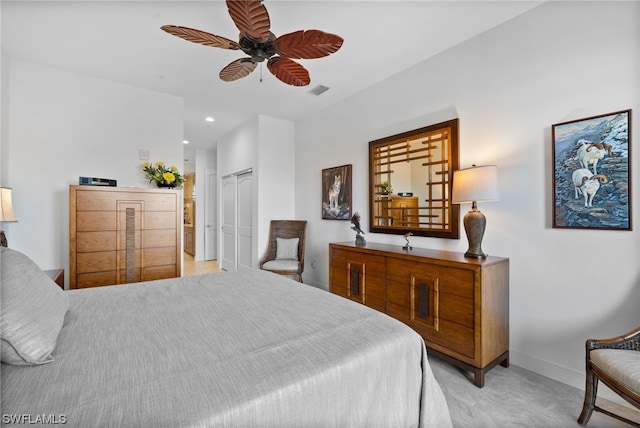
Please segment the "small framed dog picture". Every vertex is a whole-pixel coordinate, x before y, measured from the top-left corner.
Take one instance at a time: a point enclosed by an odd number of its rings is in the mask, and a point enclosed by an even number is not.
[[[322,219],[337,220],[350,220],[352,215],[352,164],[345,165],[322,170]]]

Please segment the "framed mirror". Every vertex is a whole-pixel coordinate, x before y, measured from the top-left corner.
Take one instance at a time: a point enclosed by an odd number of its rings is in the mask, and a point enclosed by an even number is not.
[[[455,239],[459,239],[459,205],[451,204],[451,187],[453,171],[459,168],[458,118],[448,121],[369,142],[369,231],[376,233],[403,234],[411,232],[415,235]]]

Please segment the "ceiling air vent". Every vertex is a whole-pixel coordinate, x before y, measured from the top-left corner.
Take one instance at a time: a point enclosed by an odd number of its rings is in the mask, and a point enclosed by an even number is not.
[[[318,96],[330,89],[330,88],[323,85],[318,85],[308,92],[317,96]]]

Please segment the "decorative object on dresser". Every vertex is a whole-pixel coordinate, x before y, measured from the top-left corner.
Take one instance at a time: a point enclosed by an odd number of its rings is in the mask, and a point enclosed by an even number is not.
[[[322,169],[322,219],[337,220],[349,220],[352,215],[352,164],[330,168]]]
[[[69,190],[70,236],[69,279],[70,289],[144,281],[164,278],[179,277],[181,273],[181,194],[181,190],[82,186],[72,185]]]
[[[405,235],[408,231],[418,236],[426,236],[453,239],[459,239],[459,206],[451,204],[451,187],[452,171],[458,168],[459,148],[458,135],[459,119],[453,119],[448,121],[409,131],[369,142],[369,232]],[[392,193],[395,188],[397,194]]]
[[[596,229],[607,230],[632,230],[632,209],[631,205],[632,193],[631,164],[631,109],[551,125],[552,126],[553,224],[554,228]]]
[[[356,236],[355,243],[358,246],[362,246],[366,245],[366,241],[364,237],[364,233],[361,228],[360,223],[360,216],[358,212],[355,212],[351,219],[351,223],[354,225],[350,228],[356,232]]]
[[[268,246],[266,253],[264,257],[259,264],[260,269],[267,270],[282,275],[288,275],[297,276],[297,281],[302,282],[302,274],[304,270],[305,244],[307,220],[272,220],[270,223],[270,230]]]
[[[0,187],[0,222],[17,222],[12,205],[12,188],[4,187]],[[7,247],[8,243],[4,231],[0,229],[0,246]]]
[[[509,367],[509,259],[493,256],[482,259],[469,259],[458,253],[414,248],[410,253],[399,246],[373,243],[368,243],[366,247],[359,247],[349,243],[330,243],[329,248],[330,267],[329,278],[331,292],[385,313],[409,325],[424,338],[429,353],[473,373],[475,386],[482,387],[486,373],[498,364]]]
[[[494,165],[480,166],[472,165],[472,167],[454,171],[453,178],[452,203],[456,204],[465,203],[472,203],[471,209],[464,217],[463,221],[465,230],[468,240],[468,249],[465,253],[465,257],[482,258],[488,257],[482,250],[481,245],[486,226],[486,218],[477,208],[477,201],[494,201],[499,199],[499,193],[497,175],[497,167]]]
[[[602,381],[606,386],[635,407],[640,409],[640,326],[623,335],[605,339],[590,339],[585,342],[586,354],[586,384],[583,408],[577,422],[583,425],[587,424],[594,410],[600,412],[636,427],[640,427],[638,423],[630,420],[619,414],[613,413],[598,406],[596,401],[598,382]]]
[[[152,164],[148,162],[144,162],[141,166],[146,178],[149,180],[149,183],[155,183],[158,188],[168,188],[181,187],[184,181],[184,176],[179,172],[176,166],[166,167],[164,163],[160,161]]]

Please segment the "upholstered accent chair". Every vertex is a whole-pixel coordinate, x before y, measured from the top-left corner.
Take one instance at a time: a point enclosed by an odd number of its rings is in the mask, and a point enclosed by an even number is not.
[[[621,336],[607,339],[590,339],[586,341],[586,383],[584,405],[577,422],[583,425],[587,424],[594,410],[608,415],[636,427],[640,427],[640,424],[601,408],[596,405],[596,399],[598,382],[602,381],[605,385],[635,407],[640,409],[640,327]]]
[[[302,282],[302,275],[304,267],[305,242],[307,221],[301,220],[272,220],[270,223],[270,233],[268,247],[264,258],[260,261],[259,265],[260,269],[271,271],[277,274],[297,276],[297,281]]]

